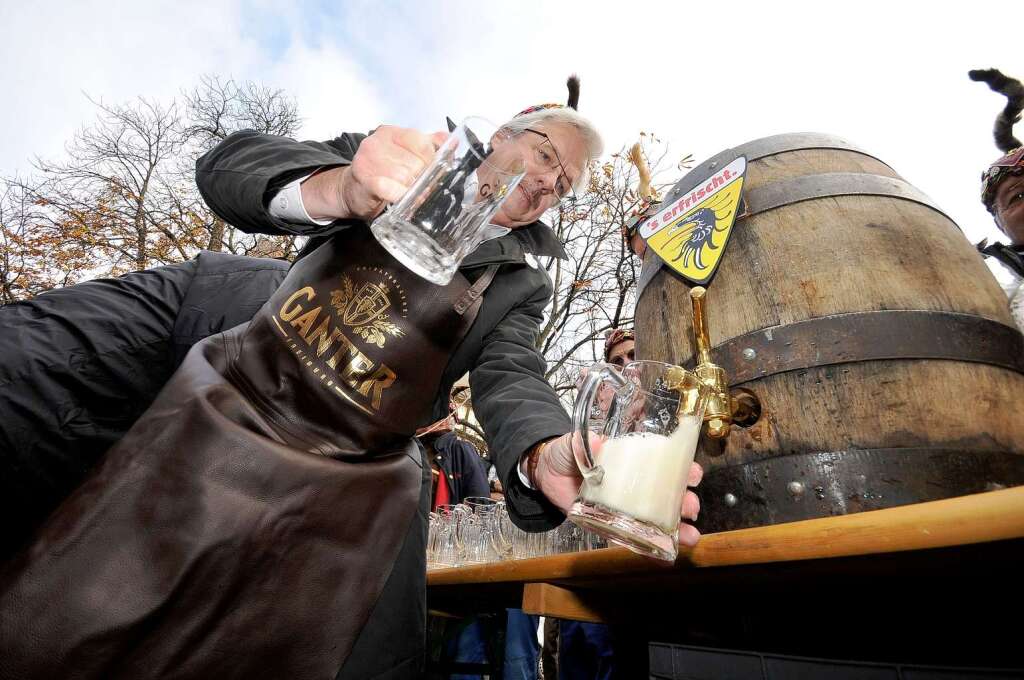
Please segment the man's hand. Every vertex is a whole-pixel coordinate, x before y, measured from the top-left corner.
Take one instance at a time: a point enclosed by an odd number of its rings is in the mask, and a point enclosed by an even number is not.
[[[380,213],[386,204],[398,201],[407,191],[433,158],[437,148],[447,139],[448,133],[438,132],[428,135],[412,129],[382,125],[362,142],[349,166],[333,168],[315,174],[301,184],[302,200],[307,212],[313,219],[335,219],[350,218],[370,220]]]
[[[544,493],[547,498],[566,514],[575,500],[582,482],[582,478],[574,458],[572,449],[574,437],[576,446],[582,446],[578,436],[569,433],[545,443],[538,451],[524,461],[524,471],[535,487]],[[682,518],[695,520],[700,510],[700,502],[695,493],[687,490],[684,495],[680,512]],[[700,536],[699,531],[691,524],[679,523],[679,544],[694,547]],[[688,473],[687,487],[696,487],[702,479],[703,471],[699,464],[693,463]],[[590,434],[591,450],[595,453],[600,450],[602,441],[598,435]]]

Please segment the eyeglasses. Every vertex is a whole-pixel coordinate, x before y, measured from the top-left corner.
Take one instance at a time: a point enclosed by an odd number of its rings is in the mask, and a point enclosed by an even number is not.
[[[536,163],[553,170],[557,166],[561,173],[556,183],[555,192],[559,200],[565,199],[570,193],[573,201],[578,200],[567,172],[552,141],[547,134],[535,129],[526,128],[524,132],[530,132],[543,138],[553,154],[553,158],[547,154],[544,142],[534,148]]]
[[[633,350],[631,350],[625,355],[620,355],[610,359],[610,363],[620,368],[624,368],[627,365],[635,361],[635,354]]]

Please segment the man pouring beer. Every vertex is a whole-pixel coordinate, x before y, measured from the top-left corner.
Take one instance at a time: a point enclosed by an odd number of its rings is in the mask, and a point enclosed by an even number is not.
[[[540,257],[564,257],[564,250],[540,216],[585,184],[587,166],[601,154],[600,136],[578,113],[573,106],[544,105],[526,110],[505,124],[527,161],[526,176],[495,217],[487,240],[465,259],[451,284],[435,287],[402,268],[371,237],[365,224],[410,186],[443,136],[390,127],[313,144],[246,132],[232,135],[198,162],[197,180],[207,202],[227,221],[247,231],[315,236],[281,284],[248,323],[198,342],[150,408],[106,455],[92,475],[62,503],[9,567],[0,595],[0,676],[114,678],[245,676],[300,677],[416,677],[422,655],[424,613],[424,539],[430,476],[413,431],[443,414],[451,384],[467,370],[514,521],[527,530],[547,530],[561,521],[581,482],[572,455],[569,419],[544,377],[544,362],[533,344],[552,289]],[[134,323],[162,303],[160,286],[149,286]],[[15,341],[2,340],[6,361],[19,362],[34,350]],[[125,381],[148,368],[125,356],[112,379]],[[71,288],[63,296],[63,324],[74,327],[76,294]],[[216,273],[223,287],[231,287],[233,260]],[[29,419],[50,406],[34,403],[17,417]],[[69,398],[85,402],[94,396],[80,391]],[[42,324],[36,340],[56,332]],[[213,319],[224,310],[204,309]]]

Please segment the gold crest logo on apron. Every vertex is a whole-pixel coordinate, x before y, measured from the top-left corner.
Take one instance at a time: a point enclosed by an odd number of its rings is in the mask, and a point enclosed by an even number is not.
[[[377,282],[364,282],[357,291],[353,281],[347,274],[342,276],[342,288],[331,292],[331,304],[340,315],[344,324],[350,327],[367,342],[383,348],[388,336],[401,337],[405,332],[391,320],[388,313],[392,306],[391,294],[393,286],[400,302],[403,317],[407,315],[407,302],[403,289],[392,276],[382,269],[374,268],[371,270],[381,274],[384,280]],[[360,266],[356,271],[368,269]]]
[[[326,310],[319,302],[316,290],[310,286],[303,287],[288,297],[273,318],[288,347],[325,388],[348,401],[365,413],[374,413],[380,409],[384,390],[392,386],[398,376],[385,363],[379,363],[362,351],[342,332],[341,325],[348,327],[368,344],[382,349],[389,338],[400,338],[406,334],[396,321],[407,316],[408,304],[404,290],[396,278],[383,268],[358,266],[340,277],[341,288],[330,291],[330,303]]]
[[[640,226],[639,232],[649,247],[672,269],[695,284],[705,284],[712,278],[721,260],[739,209],[746,166],[746,158],[741,156],[713,175],[687,191]]]

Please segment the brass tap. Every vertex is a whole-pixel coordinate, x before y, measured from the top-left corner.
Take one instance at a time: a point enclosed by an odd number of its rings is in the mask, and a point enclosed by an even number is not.
[[[711,359],[709,335],[705,307],[706,288],[697,285],[690,292],[693,314],[693,324],[697,357],[697,363],[694,373],[707,389],[708,396],[703,420],[708,424],[708,435],[713,438],[722,438],[728,436],[732,422],[732,411],[727,377],[723,368],[713,363]]]
[[[698,409],[699,403],[706,393],[706,388],[693,372],[687,371],[679,367],[672,367],[667,373],[665,379],[665,388],[678,392],[680,397],[677,411],[678,415],[695,413]]]

